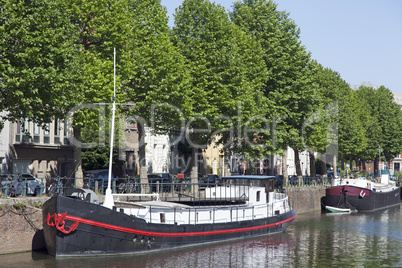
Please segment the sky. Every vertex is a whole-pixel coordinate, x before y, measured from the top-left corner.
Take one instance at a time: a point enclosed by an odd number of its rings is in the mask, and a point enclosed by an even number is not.
[[[383,85],[395,93],[402,93],[402,1],[397,0],[277,0],[273,2],[278,4],[278,10],[286,10],[301,30],[300,39],[302,43],[311,54],[312,58],[322,65],[339,73],[342,79],[352,86],[357,86],[363,83],[378,86]],[[182,0],[161,0],[161,4],[167,7],[170,27],[174,26],[174,20],[173,16],[175,9],[181,5]],[[209,0],[224,7],[229,11],[235,1],[227,0]]]

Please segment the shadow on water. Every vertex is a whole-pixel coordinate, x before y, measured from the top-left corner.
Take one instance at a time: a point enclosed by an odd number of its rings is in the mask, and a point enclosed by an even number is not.
[[[35,251],[46,251],[46,247],[45,240],[43,232],[43,229],[36,231],[32,240],[32,250]]]

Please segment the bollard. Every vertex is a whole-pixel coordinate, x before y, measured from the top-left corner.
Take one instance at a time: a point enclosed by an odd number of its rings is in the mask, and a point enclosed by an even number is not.
[[[95,188],[94,190],[97,194],[98,192],[98,182],[99,181],[95,180],[95,187],[94,185]]]
[[[43,180],[45,179],[41,178],[41,183],[39,195],[41,198],[43,194],[44,183]]]
[[[26,183],[27,179],[25,177],[23,185],[23,196],[26,197],[27,193],[27,181]]]

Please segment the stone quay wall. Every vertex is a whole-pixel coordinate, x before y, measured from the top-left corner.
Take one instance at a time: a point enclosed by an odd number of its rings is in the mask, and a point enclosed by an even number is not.
[[[325,192],[326,186],[316,186],[314,187],[293,187],[285,189],[285,193],[288,195],[289,199],[291,205],[298,214],[310,212],[317,211],[321,210],[321,197],[325,196]]]
[[[42,212],[40,207],[47,198],[27,197],[29,198],[14,198],[0,199],[0,255],[4,254],[22,252],[36,250],[41,250],[44,246],[44,242],[41,236],[43,227],[42,222]]]
[[[34,197],[28,197],[26,198],[14,198],[0,199],[0,255],[5,254],[30,251],[35,250],[44,250],[44,244],[42,232],[42,213],[40,207],[47,199],[47,197],[38,198]],[[285,193],[288,194],[290,203],[298,214],[321,210],[321,197],[325,195],[325,187],[294,187],[285,189]]]

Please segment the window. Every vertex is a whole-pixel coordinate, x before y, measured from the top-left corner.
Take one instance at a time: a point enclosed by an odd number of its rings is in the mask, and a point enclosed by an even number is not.
[[[60,137],[60,119],[56,119],[54,122],[54,143],[57,144],[61,144]]]
[[[50,124],[48,123],[46,123],[44,127],[44,143],[46,144],[50,144]]]
[[[36,143],[40,143],[40,126],[36,124],[34,124],[34,141],[32,142]]]
[[[23,122],[22,129],[22,142],[25,143],[31,142],[30,141],[30,135],[29,128],[30,124],[29,124],[28,120],[26,120]]]
[[[126,151],[126,169],[130,170],[134,170],[135,168],[135,155],[133,151]]]
[[[137,130],[138,128],[137,127],[137,123],[133,117],[132,116],[128,116],[126,122],[126,129],[127,129]]]
[[[257,191],[256,196],[256,201],[259,202],[260,200],[260,195],[261,191]]]
[[[165,223],[165,213],[160,213],[160,221],[161,223]]]
[[[20,143],[21,141],[21,122],[19,121],[18,120],[15,124],[16,127],[15,132],[16,130],[15,141],[16,143]]]
[[[68,121],[65,121],[64,124],[64,144],[66,145],[70,144],[69,137],[69,126]]]

